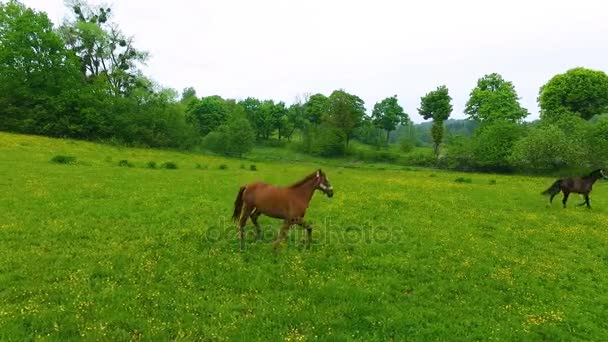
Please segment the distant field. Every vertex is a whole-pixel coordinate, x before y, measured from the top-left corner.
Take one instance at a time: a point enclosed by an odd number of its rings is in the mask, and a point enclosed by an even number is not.
[[[279,221],[264,217],[260,218],[266,241],[254,242],[251,226],[246,251],[239,253],[236,227],[229,221],[236,192],[243,183],[259,179],[284,185],[297,181],[320,165],[313,163],[263,163],[165,151],[119,148],[89,143],[0,133],[0,340],[26,340],[41,337],[57,340],[282,340],[293,341],[320,340],[598,340],[608,340],[608,183],[599,181],[591,195],[592,211],[576,206],[580,197],[572,196],[567,210],[556,203],[550,208],[540,193],[552,183],[553,178],[466,174],[435,171],[323,166],[336,192],[333,199],[315,195],[307,216],[314,225],[312,249],[304,250],[300,242],[304,234],[295,228],[280,253],[273,255],[270,242],[278,233]],[[56,155],[77,157],[73,164],[60,164],[49,162]],[[177,165],[177,170],[147,168],[152,160],[158,166],[169,161]]]

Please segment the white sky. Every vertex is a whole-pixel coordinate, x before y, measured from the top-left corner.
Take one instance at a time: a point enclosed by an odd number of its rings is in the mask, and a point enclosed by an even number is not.
[[[539,87],[556,74],[578,65],[608,72],[608,0],[565,1],[561,0],[422,0],[418,1],[360,0],[225,0],[205,1],[183,0],[164,1],[144,0],[102,1],[112,6],[115,20],[126,34],[135,38],[136,46],[152,54],[144,72],[160,84],[181,91],[184,87],[193,86],[199,96],[215,95],[237,99],[251,96],[262,99],[282,100],[290,104],[298,94],[319,92],[329,95],[332,90],[342,88],[361,97],[369,111],[380,99],[397,94],[401,104],[415,122],[423,121],[416,111],[422,95],[442,84],[448,85],[454,106],[453,118],[464,118],[463,108],[477,79],[488,73],[497,72],[514,84],[524,106],[531,112],[530,120],[539,117],[536,99]],[[62,0],[22,0],[27,6],[47,12],[54,23],[59,24],[68,12]]]

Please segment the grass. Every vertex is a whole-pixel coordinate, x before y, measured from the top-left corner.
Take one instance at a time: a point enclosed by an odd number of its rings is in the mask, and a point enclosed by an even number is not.
[[[608,185],[599,182],[591,195],[593,211],[574,206],[579,197],[572,196],[567,210],[556,203],[550,208],[539,193],[550,185],[553,178],[464,174],[423,170],[400,170],[323,166],[336,192],[333,199],[315,194],[306,217],[314,226],[311,250],[302,248],[303,232],[294,228],[279,255],[272,253],[271,242],[280,228],[278,220],[260,217],[265,241],[255,242],[250,224],[246,251],[239,253],[235,226],[229,220],[238,186],[259,178],[276,184],[290,184],[319,166],[313,163],[257,163],[258,173],[239,168],[244,161],[177,152],[118,148],[89,143],[0,133],[0,304],[0,340],[28,340],[41,337],[53,340],[335,340],[605,340],[608,335]],[[144,166],[151,160],[169,160],[181,166],[178,170],[151,170]],[[48,162],[54,155],[71,155],[84,163],[68,166]],[[129,160],[137,167],[117,168],[116,160]],[[456,177],[470,177],[475,182],[464,185],[453,182]],[[196,165],[208,165],[208,169],[196,169]]]

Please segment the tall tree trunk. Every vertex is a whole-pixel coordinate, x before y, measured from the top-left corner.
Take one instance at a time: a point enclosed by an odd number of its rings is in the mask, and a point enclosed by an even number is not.
[[[391,130],[386,130],[386,143],[387,147],[389,145],[390,131]]]

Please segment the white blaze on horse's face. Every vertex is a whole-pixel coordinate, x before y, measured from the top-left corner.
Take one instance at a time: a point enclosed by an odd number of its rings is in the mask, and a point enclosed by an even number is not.
[[[333,197],[333,188],[329,182],[326,176],[321,174],[318,170],[317,172],[317,178],[319,183],[318,188],[322,190],[329,198]]]

